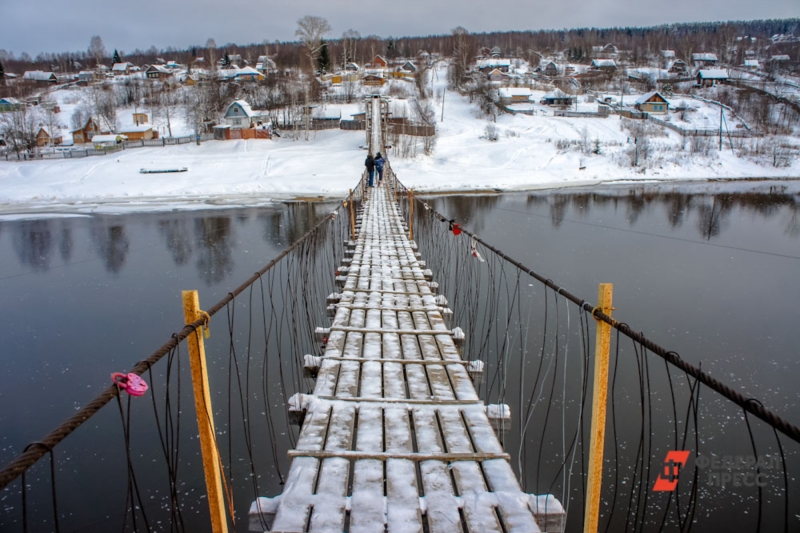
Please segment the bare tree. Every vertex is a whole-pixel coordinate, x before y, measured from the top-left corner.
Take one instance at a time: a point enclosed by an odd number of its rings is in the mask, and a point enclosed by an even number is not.
[[[352,28],[343,33],[342,40],[342,52],[343,58],[342,62],[344,68],[350,62],[355,62],[357,57],[357,44],[361,37],[360,33]]]
[[[451,86],[457,87],[467,72],[471,58],[474,56],[474,41],[467,30],[459,25],[451,31],[453,38],[453,53],[454,59],[451,69]]]
[[[107,53],[102,40],[100,36],[96,35],[91,37],[90,42],[87,53],[90,57],[94,58],[96,63],[99,64],[101,60],[107,56]]]
[[[208,68],[213,71],[216,69],[216,54],[217,44],[213,38],[209,38],[206,43],[207,55],[208,55],[207,62]]]
[[[38,129],[37,125],[39,121],[34,111],[26,106],[22,106],[15,110],[3,113],[0,113],[0,131],[11,148],[18,156],[23,152],[33,149],[36,145],[36,136]]]
[[[309,59],[310,72],[314,72],[318,57],[322,47],[322,38],[331,31],[331,27],[327,20],[321,17],[308,15],[298,20],[298,28],[295,34],[307,49],[307,55]]]

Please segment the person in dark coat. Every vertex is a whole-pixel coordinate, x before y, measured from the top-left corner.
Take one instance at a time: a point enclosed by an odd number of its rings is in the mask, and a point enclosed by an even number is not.
[[[368,184],[369,187],[373,187],[373,183],[375,166],[375,161],[373,158],[372,154],[368,154],[368,155],[365,161],[365,166],[367,170],[369,175]]]
[[[384,166],[386,160],[379,151],[374,161],[376,168],[378,172],[378,185],[380,186],[382,182]]]

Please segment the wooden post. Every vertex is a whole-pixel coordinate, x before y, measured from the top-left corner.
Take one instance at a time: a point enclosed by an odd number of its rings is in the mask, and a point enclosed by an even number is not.
[[[351,232],[351,240],[355,241],[355,220],[354,215],[353,196],[353,192],[354,191],[350,190],[349,201],[350,220]]]
[[[409,190],[409,206],[410,210],[409,219],[409,239],[413,241],[413,224],[414,202],[414,190],[413,188]]]
[[[220,470],[221,463],[214,433],[213,413],[210,396],[203,336],[200,329],[187,337],[198,426],[203,464],[205,475],[212,529],[212,533],[227,533],[228,529]],[[203,317],[199,303],[199,296],[197,291],[182,291],[183,306],[186,325],[192,323]]]
[[[584,533],[597,533],[599,525],[599,513],[603,468],[604,442],[605,433],[609,367],[609,357],[611,338],[611,325],[596,319],[595,361],[593,391],[590,449]],[[613,284],[607,283],[599,284],[597,309],[610,316],[612,311],[612,300]]]

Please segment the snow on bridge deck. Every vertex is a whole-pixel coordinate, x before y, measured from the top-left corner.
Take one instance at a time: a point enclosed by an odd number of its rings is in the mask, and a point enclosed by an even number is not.
[[[496,436],[457,347],[460,330],[451,331],[446,323],[445,298],[434,293],[436,286],[416,251],[416,244],[407,238],[405,226],[388,186],[368,189],[356,242],[352,242],[337,281],[344,284],[341,294],[329,296],[335,315],[330,329],[318,328],[317,336],[327,338],[324,357],[307,356],[306,365],[319,369],[313,395],[294,395],[289,409],[304,411],[304,424],[295,450],[288,452],[293,460],[283,494],[276,498],[261,498],[251,506],[251,529],[269,528],[273,531],[368,532],[538,532],[537,519],[550,532],[562,530],[563,510],[554,497],[534,496],[522,492],[505,453]]]

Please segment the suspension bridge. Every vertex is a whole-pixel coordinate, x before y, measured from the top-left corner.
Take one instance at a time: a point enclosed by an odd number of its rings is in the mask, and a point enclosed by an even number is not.
[[[2,531],[108,530],[108,523],[87,518],[61,486],[76,486],[58,466],[57,452],[65,439],[116,399],[124,437],[117,486],[102,479],[81,479],[80,484],[122,496],[122,531],[441,532],[689,531],[730,519],[740,530],[788,531],[800,528],[796,481],[788,474],[798,467],[800,430],[749,396],[721,382],[612,317],[611,286],[601,284],[596,305],[578,297],[484,241],[407,190],[388,164],[381,187],[367,187],[366,174],[349,196],[289,248],[213,306],[203,311],[196,291],[184,291],[185,327],[53,432],[29,446],[0,473],[0,496],[4,502],[0,524]],[[730,502],[708,485],[701,458],[727,453],[714,420],[740,421],[724,438],[740,440],[751,454],[738,473],[758,475],[766,483],[743,487]],[[387,153],[387,99],[376,95],[366,99],[368,151]],[[228,354],[227,391],[209,371],[206,352]],[[662,470],[665,453],[683,452],[685,475]],[[183,397],[194,398],[197,424],[180,423]],[[193,394],[181,383],[182,345],[189,356]],[[219,312],[225,311],[227,334],[205,339]],[[132,374],[146,378],[150,390],[142,391]],[[159,376],[152,369],[166,356],[166,371]],[[227,416],[215,406],[227,392]],[[505,402],[515,395],[521,399],[513,411]],[[690,469],[685,460],[691,452],[699,459]],[[714,400],[701,403],[701,389]],[[297,422],[299,433],[284,430]],[[202,469],[190,456],[202,457]],[[156,468],[162,475],[144,478]],[[595,323],[594,351],[590,328]]]

